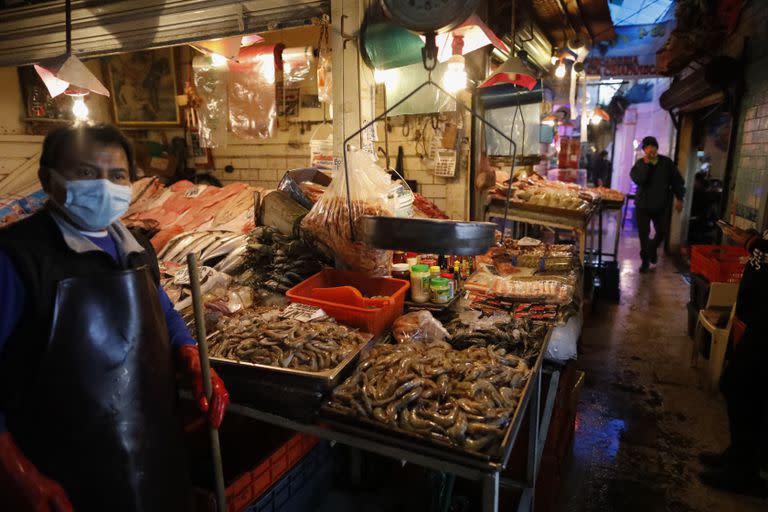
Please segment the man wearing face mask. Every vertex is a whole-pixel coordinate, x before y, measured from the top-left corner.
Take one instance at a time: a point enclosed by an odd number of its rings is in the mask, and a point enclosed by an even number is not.
[[[135,173],[131,144],[114,125],[59,128],[46,136],[40,160],[39,179],[50,200],[41,211],[0,231],[0,505],[0,509],[18,511],[188,511],[189,485],[183,451],[180,424],[175,415],[175,370],[181,370],[191,381],[198,404],[214,428],[220,425],[229,397],[220,378],[212,375],[213,392],[210,405],[204,395],[196,343],[160,285],[157,259],[148,241],[135,238],[119,221],[131,200],[130,177]]]
[[[674,195],[676,211],[681,211],[683,198],[685,193],[684,180],[672,160],[666,156],[658,154],[658,142],[653,136],[647,136],[642,141],[642,148],[645,155],[635,163],[630,172],[630,177],[638,186],[635,203],[635,207],[641,248],[641,258],[642,262],[639,272],[644,273],[649,272],[649,264],[657,264],[657,251],[664,239],[668,225],[668,214]],[[655,232],[654,238],[650,239],[650,227],[652,221]]]

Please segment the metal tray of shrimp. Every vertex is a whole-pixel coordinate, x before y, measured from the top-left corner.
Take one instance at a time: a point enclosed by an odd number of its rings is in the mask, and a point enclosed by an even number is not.
[[[551,327],[541,343],[540,351],[530,372],[530,376],[525,384],[518,403],[509,423],[506,428],[498,450],[491,453],[486,453],[471,451],[442,440],[429,437],[410,431],[387,425],[365,417],[355,417],[344,414],[323,403],[320,409],[320,416],[332,427],[366,439],[390,445],[425,456],[444,460],[451,463],[460,464],[484,471],[496,471],[505,468],[512,452],[530,401],[533,381],[540,378],[543,361],[552,332]]]
[[[362,335],[368,339],[363,343],[346,358],[334,368],[322,371],[313,371],[267,365],[212,356],[210,358],[211,363],[222,376],[228,376],[240,380],[252,381],[255,385],[264,380],[283,385],[287,387],[323,392],[329,391],[341,382],[353,370],[358,359],[363,352],[380,338],[366,333]],[[212,338],[218,333],[212,333],[208,338]]]

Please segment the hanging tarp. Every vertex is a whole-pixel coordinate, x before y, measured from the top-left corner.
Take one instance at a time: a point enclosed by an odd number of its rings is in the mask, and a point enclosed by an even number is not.
[[[330,13],[330,0],[295,0],[291,2],[280,0],[73,0],[72,5],[72,47],[79,57],[97,56],[176,45],[184,43],[307,24],[315,17]],[[61,55],[65,48],[65,0],[56,0],[38,4],[3,10],[0,19],[0,66],[18,66],[30,64]]]
[[[675,26],[674,20],[668,22],[646,25],[619,26],[615,28],[617,37],[614,43],[605,41],[600,43],[593,48],[585,62],[585,69],[588,75],[597,75],[607,78],[651,77],[660,75],[656,66],[656,54],[664,45]]]

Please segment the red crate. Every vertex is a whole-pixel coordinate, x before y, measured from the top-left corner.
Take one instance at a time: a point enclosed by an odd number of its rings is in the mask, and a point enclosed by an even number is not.
[[[358,328],[365,332],[375,335],[379,334],[391,326],[395,319],[402,315],[404,309],[405,295],[410,286],[409,282],[400,279],[384,278],[374,278],[358,272],[325,269],[288,290],[286,295],[291,301],[320,307],[329,315],[341,323]],[[349,287],[354,288],[366,297],[387,297],[384,299],[364,299],[349,293]],[[317,298],[318,293],[328,297],[335,294],[337,299],[325,300]],[[338,290],[327,290],[334,287]]]
[[[739,282],[742,276],[745,264],[749,256],[747,251],[743,247],[733,246],[693,245],[691,249],[691,272],[702,275],[711,282]]]

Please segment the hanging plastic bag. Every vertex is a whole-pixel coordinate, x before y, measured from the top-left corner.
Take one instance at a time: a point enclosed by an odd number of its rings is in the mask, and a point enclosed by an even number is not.
[[[309,78],[313,57],[313,48],[309,47],[284,48],[281,53],[281,58],[283,73],[284,87],[292,87]]]
[[[258,46],[242,48],[238,56],[238,62],[229,62],[229,119],[232,131],[235,136],[242,138],[269,138],[275,133],[277,114],[275,76],[274,46]]]
[[[197,95],[200,99],[198,110],[200,146],[206,148],[214,148],[226,145],[226,138],[228,110],[227,93],[227,68],[213,65],[210,56],[198,55],[193,60],[193,76]]]
[[[356,238],[360,237],[362,230],[362,217],[366,215],[381,216],[393,216],[388,206],[388,196],[391,186],[391,177],[374,163],[370,155],[358,149],[351,149],[348,155],[349,187],[353,212],[349,211],[347,199],[347,188],[343,170],[336,175],[326,191],[302,221],[302,227],[330,249],[339,264],[347,269],[364,272],[373,276],[388,276],[392,257],[391,252],[375,249],[360,241],[353,241],[350,223],[350,216],[354,227]]]

